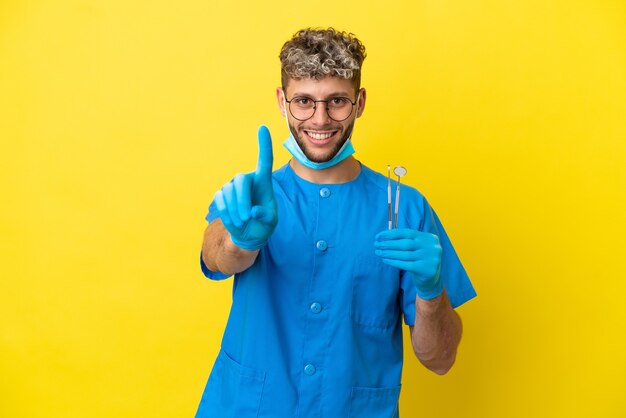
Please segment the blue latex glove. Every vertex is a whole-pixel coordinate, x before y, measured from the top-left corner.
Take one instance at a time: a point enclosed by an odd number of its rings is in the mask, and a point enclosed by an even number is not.
[[[261,126],[258,131],[259,153],[257,168],[255,172],[244,174],[237,174],[232,181],[224,185],[214,196],[214,200],[220,219],[230,234],[232,241],[239,247],[251,251],[259,249],[264,246],[276,227],[278,221],[277,208],[272,185],[272,177],[273,155],[271,137],[267,127]]]
[[[443,282],[440,276],[440,270],[442,251],[438,236],[432,234],[411,229],[390,229],[377,234],[375,242],[375,254],[380,257],[384,263],[406,271],[411,275],[417,289],[417,293],[420,298],[427,300],[434,299],[443,292]]]

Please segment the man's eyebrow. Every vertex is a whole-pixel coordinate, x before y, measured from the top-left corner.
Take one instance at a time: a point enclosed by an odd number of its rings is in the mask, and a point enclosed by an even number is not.
[[[350,98],[350,94],[348,92],[342,91],[338,91],[340,92],[334,92],[326,96],[326,98],[341,97],[346,97]],[[293,97],[304,97],[311,98],[314,96],[312,95],[307,93],[301,92],[295,92],[294,94],[293,92]]]

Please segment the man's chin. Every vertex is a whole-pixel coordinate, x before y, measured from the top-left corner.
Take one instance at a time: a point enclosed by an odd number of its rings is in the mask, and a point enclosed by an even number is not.
[[[336,154],[336,152],[331,154],[323,155],[313,155],[309,152],[305,150],[304,154],[307,158],[310,161],[314,163],[325,163],[331,160]]]
[[[332,151],[320,152],[315,152],[317,153],[312,152],[311,148],[303,144],[299,141],[296,141],[303,153],[309,161],[316,163],[324,163],[329,161],[335,156],[339,149],[336,146]]]
[[[346,140],[345,140],[340,144],[336,144],[332,151],[313,153],[309,147],[302,147],[302,144],[298,144],[309,161],[316,163],[325,163],[333,159],[345,144]]]

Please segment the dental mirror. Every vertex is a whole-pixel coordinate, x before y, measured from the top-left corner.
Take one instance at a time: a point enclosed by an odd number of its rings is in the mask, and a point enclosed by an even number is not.
[[[398,180],[396,189],[394,219],[394,228],[398,228],[398,216],[400,196],[400,181],[401,177],[405,176],[407,172],[406,168],[402,166],[396,166],[393,171],[398,177]]]
[[[397,175],[399,178],[405,176],[407,173],[407,171],[405,167],[401,166],[396,166],[393,171],[395,175]]]

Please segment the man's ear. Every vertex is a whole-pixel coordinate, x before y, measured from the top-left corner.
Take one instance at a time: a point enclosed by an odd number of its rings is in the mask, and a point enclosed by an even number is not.
[[[276,92],[276,96],[280,112],[284,118],[286,114],[285,103],[285,98],[283,89],[281,87],[277,87]]]
[[[360,96],[357,111],[357,118],[361,116],[364,111],[366,100],[366,92],[365,88],[361,88],[359,91]]]

